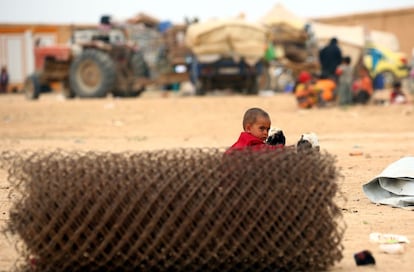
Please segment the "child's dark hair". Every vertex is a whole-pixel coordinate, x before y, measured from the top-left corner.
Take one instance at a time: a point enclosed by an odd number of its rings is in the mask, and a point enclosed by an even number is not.
[[[351,62],[351,57],[349,56],[344,56],[342,59],[343,63],[350,64]]]
[[[401,86],[402,86],[400,81],[396,81],[393,83],[393,87],[396,88],[401,88]]]
[[[255,123],[258,116],[260,116],[271,119],[270,118],[269,114],[265,111],[259,108],[249,108],[245,113],[243,119],[243,129],[245,129],[246,125]]]

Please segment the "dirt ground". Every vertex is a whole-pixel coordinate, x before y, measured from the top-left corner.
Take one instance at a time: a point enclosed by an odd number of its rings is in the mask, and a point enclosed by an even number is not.
[[[337,165],[344,177],[340,182],[340,186],[347,198],[347,202],[343,204],[343,213],[347,228],[343,242],[344,248],[342,261],[334,266],[331,271],[355,271],[357,268],[352,254],[366,249],[372,251],[377,263],[375,267],[358,267],[358,271],[413,271],[414,263],[414,249],[412,244],[407,245],[403,254],[396,255],[381,253],[378,246],[369,241],[369,233],[374,232],[402,234],[414,242],[414,212],[371,203],[363,193],[362,186],[376,176],[388,165],[404,156],[414,155],[414,104],[400,105],[380,105],[356,106],[344,108],[335,107],[309,110],[298,110],[292,94],[277,94],[273,96],[246,96],[224,93],[220,95],[210,95],[203,97],[183,97],[176,95],[171,95],[167,98],[156,91],[147,91],[142,97],[130,99],[117,99],[110,97],[103,99],[84,100],[78,99],[66,100],[58,93],[42,95],[38,101],[27,101],[22,94],[0,95],[0,150],[37,150],[41,149],[52,150],[58,148],[71,150],[120,151],[133,151],[182,147],[227,147],[237,139],[241,130],[241,119],[245,109],[256,106],[263,108],[271,115],[272,125],[283,129],[287,138],[287,144],[295,144],[302,132],[314,131],[318,134],[322,149],[337,156]],[[0,234],[0,271],[9,271],[17,255],[13,241]],[[0,171],[0,228],[7,223],[10,204],[8,194],[11,189],[6,180],[7,176],[5,171]],[[350,156],[351,152],[361,152],[359,156]]]

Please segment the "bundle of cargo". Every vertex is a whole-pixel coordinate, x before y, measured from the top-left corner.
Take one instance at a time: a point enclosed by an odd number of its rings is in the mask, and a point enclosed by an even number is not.
[[[240,18],[234,18],[230,19],[222,19],[193,24],[188,27],[186,38],[186,45],[191,49],[194,54],[192,64],[192,78],[197,90],[196,94],[204,94],[207,90],[228,88],[248,94],[256,94],[259,89],[267,88],[268,84],[268,74],[263,72],[263,64],[265,49],[268,39],[268,30],[260,24],[246,21]]]
[[[271,85],[271,89],[278,91],[291,91],[295,83],[296,78],[301,71],[307,71],[313,73],[318,72],[319,66],[317,55],[318,50],[316,42],[312,35],[311,30],[307,21],[288,10],[281,4],[277,4],[261,19],[261,23],[268,27],[270,34],[269,38],[276,51],[276,58],[270,62]]]
[[[261,22],[269,28],[270,32],[270,40],[274,45],[282,47],[284,54],[278,58],[286,57],[289,60],[295,62],[305,62],[312,53],[309,49],[308,45],[309,37],[306,27],[306,21],[302,18],[297,16],[288,10],[281,4],[278,4],[262,18]]]
[[[268,33],[267,29],[260,24],[246,21],[245,20],[236,18],[237,19],[225,19],[213,20],[206,22],[191,25],[187,32],[186,39],[186,43],[192,50],[196,56],[209,55],[216,55],[233,57],[238,58],[242,57],[251,65],[255,64],[258,60],[262,58],[264,54],[264,49],[267,41]]]
[[[166,85],[179,83],[188,80],[188,75],[186,67],[186,56],[192,52],[184,46],[184,40],[186,25],[174,25],[168,21],[161,21],[144,13],[140,13],[127,21],[127,28],[133,41],[137,44],[150,68],[150,75],[152,82],[161,85]]]
[[[191,50],[185,45],[185,37],[188,26],[186,25],[174,25],[169,28],[166,31],[164,35],[164,40],[166,45],[169,50],[169,53],[170,59],[174,60],[179,59],[183,59],[187,56],[191,54]]]
[[[183,69],[188,70],[185,68],[187,65],[187,59],[192,53],[190,48],[185,45],[185,37],[188,25],[171,25],[163,34],[163,38],[165,46],[164,48],[165,54],[164,69],[185,71]]]
[[[160,22],[160,20],[152,16],[141,12],[142,13],[139,13],[133,17],[128,19],[126,22],[129,24],[141,24],[141,23],[148,27],[153,27],[153,28],[158,26]]]
[[[156,27],[150,27],[146,24],[142,23],[137,23],[139,24],[134,24],[128,25],[127,30],[128,31],[132,41],[136,43],[139,49],[143,54],[145,59],[152,71],[153,69],[154,71],[156,64],[160,48],[163,46],[163,42],[161,33],[157,29]]]

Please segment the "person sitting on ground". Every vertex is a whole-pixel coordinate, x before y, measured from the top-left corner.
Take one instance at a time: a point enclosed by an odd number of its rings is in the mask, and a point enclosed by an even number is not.
[[[296,85],[294,93],[299,107],[305,109],[309,109],[313,107],[316,103],[317,101],[317,95],[313,85],[313,80],[312,76],[309,72],[305,71],[302,71],[299,75],[297,80],[298,84]]]
[[[252,150],[277,149],[281,149],[285,146],[283,144],[273,145],[269,145],[265,143],[265,142],[268,137],[268,133],[271,126],[271,122],[269,114],[261,108],[250,108],[245,112],[242,123],[243,127],[243,131],[240,135],[238,139],[230,148],[226,150],[225,154],[228,154],[238,150],[242,150],[247,148],[251,148]]]
[[[402,90],[401,86],[402,86],[400,81],[397,81],[393,83],[393,87],[392,91],[390,95],[390,103],[393,104],[403,104],[407,103],[407,98],[403,91]]]
[[[330,102],[334,102],[336,98],[335,92],[336,86],[334,79],[330,78],[326,73],[322,73],[315,83],[315,89],[319,91],[318,94],[318,106],[322,106],[321,107],[325,106]]]
[[[354,82],[352,87],[353,93],[353,102],[357,104],[363,104],[363,105],[367,104],[373,94],[373,86],[372,79],[370,78],[368,69],[364,67],[360,67],[358,77]]]

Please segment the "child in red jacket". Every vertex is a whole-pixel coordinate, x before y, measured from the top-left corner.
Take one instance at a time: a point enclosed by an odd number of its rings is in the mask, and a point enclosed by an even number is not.
[[[407,103],[407,99],[405,94],[404,93],[401,88],[401,82],[398,81],[393,83],[393,87],[392,91],[390,95],[390,103],[393,104],[403,104]]]
[[[250,148],[254,150],[271,149],[278,149],[283,148],[284,144],[273,145],[269,145],[265,143],[266,139],[267,139],[269,130],[271,126],[271,122],[269,114],[265,111],[259,108],[249,108],[245,113],[243,119],[243,131],[240,135],[238,139],[226,152],[226,154],[230,153],[236,150],[241,150],[246,148]]]

